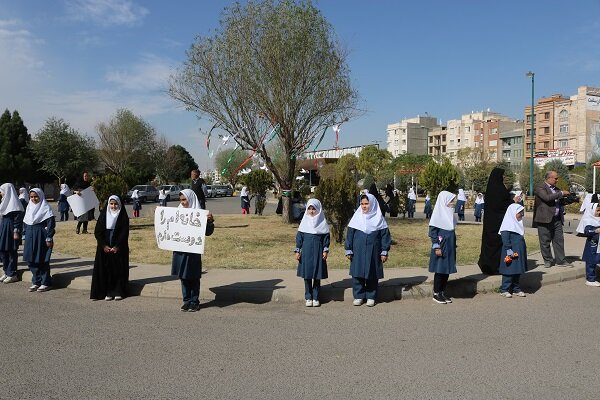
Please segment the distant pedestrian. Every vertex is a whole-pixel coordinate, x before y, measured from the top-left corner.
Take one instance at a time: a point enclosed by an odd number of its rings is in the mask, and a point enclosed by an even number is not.
[[[58,209],[60,216],[60,221],[68,221],[69,215],[68,213],[69,209],[69,204],[66,198],[71,195],[71,191],[69,187],[66,183],[61,184],[61,188],[58,201]]]
[[[433,211],[433,207],[431,202],[431,198],[428,192],[425,198],[424,211],[426,219],[430,219]]]
[[[348,225],[345,244],[345,255],[351,261],[350,268],[350,273],[352,277],[353,297],[353,305],[358,306],[362,305],[366,298],[367,306],[371,307],[375,305],[378,287],[378,280],[384,278],[383,265],[387,260],[391,244],[391,236],[386,222],[380,210],[377,200],[371,193],[360,196],[360,208],[356,210]]]
[[[509,299],[513,296],[526,297],[525,292],[520,288],[519,284],[520,276],[527,271],[527,251],[524,236],[524,228],[523,224],[524,208],[522,205],[516,203],[510,205],[507,210],[501,225],[499,233],[503,243],[503,249],[501,256],[499,271],[502,276],[502,282],[500,290],[500,294]]]
[[[309,199],[307,203],[307,209],[299,226],[296,238],[296,247],[295,252],[298,263],[297,276],[304,278],[305,288],[305,295],[306,307],[320,307],[319,295],[321,280],[328,278],[327,263],[327,258],[329,250],[330,240],[329,226],[327,223],[320,201],[316,199]]]
[[[30,292],[44,292],[51,289],[52,284],[50,264],[50,260],[53,246],[53,238],[55,231],[56,222],[51,207],[47,202],[42,189],[34,188],[29,191],[30,199],[23,221],[25,225],[23,256],[23,260],[28,263],[29,268],[32,273],[32,286],[28,287]]]
[[[96,300],[120,300],[127,296],[129,273],[129,249],[128,245],[129,229],[129,218],[126,211],[122,206],[120,198],[115,195],[111,195],[105,208],[100,213],[94,232],[97,243],[97,247],[92,275],[90,298]]]
[[[416,209],[416,204],[417,198],[413,188],[409,188],[408,196],[407,210],[408,214],[408,218],[414,218],[415,213]]]
[[[204,179],[200,178],[200,171],[197,169],[195,169],[190,172],[191,178],[191,190],[195,193],[199,203],[199,207],[202,209],[206,209],[206,202],[207,188],[206,183]]]
[[[166,189],[163,187],[159,189],[159,202],[160,206],[165,207],[167,206],[167,198]]]
[[[85,213],[77,217],[78,225],[77,223],[76,232],[77,234],[81,233],[86,234],[88,233],[88,222],[95,219],[94,214],[94,208]],[[83,172],[82,179],[77,182],[74,186],[73,190],[75,194],[80,195],[81,191],[91,187],[91,180],[89,175],[87,171]]]
[[[141,200],[139,196],[139,190],[135,189],[135,191],[134,189],[131,196],[132,202],[133,218],[139,218],[140,216],[140,211],[142,208]]]
[[[240,198],[242,214],[249,214],[250,212],[250,196],[248,188],[245,186],[243,186],[241,191],[240,194]]]
[[[429,225],[429,234],[432,244],[429,266],[429,272],[434,273],[433,301],[439,304],[452,303],[452,300],[445,292],[450,273],[457,273],[456,264],[456,236],[455,232],[456,222],[454,215],[455,200],[456,196],[448,191],[442,191],[438,195]]]
[[[593,287],[600,287],[600,284],[597,280],[596,270],[597,266],[600,261],[599,247],[598,246],[600,238],[600,207],[598,207],[598,203],[590,203],[585,209],[583,218],[577,229],[578,234],[588,237],[587,238],[583,253],[582,258],[586,265],[586,280],[585,285]]]
[[[465,221],[465,208],[466,200],[467,200],[463,189],[459,189],[457,198],[456,202],[455,211],[457,213],[459,222],[460,221]]]
[[[482,193],[478,193],[476,198],[475,200],[474,209],[474,213],[475,221],[477,222],[481,222],[484,208],[484,203],[485,203],[483,194]]]
[[[377,201],[378,203],[381,214],[385,217],[386,211],[385,201],[384,201],[382,196],[381,196],[380,192],[375,183],[372,183],[369,189],[369,193],[373,195]]]
[[[171,275],[178,276],[181,283],[183,299],[183,304],[180,311],[189,312],[194,312],[199,311],[200,307],[199,303],[200,283],[202,267],[202,258],[201,254],[174,251],[172,261]],[[180,203],[179,208],[201,209],[200,204],[194,192],[190,189],[183,189],[179,194]],[[208,215],[205,235],[210,236],[214,231],[214,220],[213,216],[210,212]]]
[[[10,183],[5,183],[0,186],[0,194],[1,198],[0,205],[0,256],[3,266],[3,274],[0,278],[0,282],[3,282],[7,284],[19,281],[17,274],[18,254],[18,249],[21,244],[21,238],[24,213],[24,209],[17,195],[15,187]]]
[[[384,200],[386,204],[386,208],[390,215],[390,217],[397,218],[398,216],[399,200],[395,193],[393,188],[391,184],[387,184],[385,191],[385,196]]]
[[[29,201],[29,197],[27,189],[25,187],[21,187],[19,190],[19,199],[24,209],[26,208]]]

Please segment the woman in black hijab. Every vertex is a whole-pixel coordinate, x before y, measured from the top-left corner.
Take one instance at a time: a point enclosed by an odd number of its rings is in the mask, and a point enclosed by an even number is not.
[[[510,192],[504,184],[504,169],[498,168],[494,168],[491,172],[485,194],[486,204],[486,210],[483,216],[483,227],[481,249],[478,265],[484,274],[495,275],[499,273],[500,255],[502,244],[501,238],[499,234],[499,230],[506,211],[513,202]]]
[[[376,199],[378,203],[380,210],[381,211],[383,216],[385,217],[386,209],[387,209],[386,204],[377,187],[375,183],[372,183],[369,189],[369,193],[373,195]]]

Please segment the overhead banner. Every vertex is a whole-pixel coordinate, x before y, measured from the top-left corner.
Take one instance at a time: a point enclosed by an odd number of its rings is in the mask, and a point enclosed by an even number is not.
[[[600,111],[600,97],[598,96],[594,96],[588,95],[586,100],[587,110],[596,111]]]
[[[539,167],[543,167],[547,163],[553,160],[560,160],[564,165],[571,166],[575,164],[575,159],[576,155],[574,149],[551,149],[547,151],[546,156],[536,156],[534,160],[535,164]]]
[[[155,218],[154,220],[156,241],[159,248],[165,250],[200,254],[204,254],[204,244],[207,220],[208,210],[170,207],[157,207],[155,211]]]
[[[99,205],[99,201],[91,186],[81,191],[77,194],[72,195],[67,197],[67,200],[76,218],[86,213],[90,210],[95,209]]]

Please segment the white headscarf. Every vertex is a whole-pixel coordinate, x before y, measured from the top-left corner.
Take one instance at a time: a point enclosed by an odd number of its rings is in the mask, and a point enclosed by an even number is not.
[[[478,193],[477,198],[476,196],[475,204],[483,204],[485,203],[484,198],[482,193]],[[480,196],[482,197],[479,197]]]
[[[366,195],[369,201],[369,209],[367,213],[363,213],[361,206],[356,210],[348,225],[350,227],[361,231],[368,234],[372,232],[387,228],[388,226],[379,208],[378,202],[372,194],[368,193]]]
[[[596,217],[595,214],[598,203],[590,203],[590,206],[586,207],[584,214],[576,229],[577,233],[583,234],[586,226],[591,226],[600,227],[600,217]]]
[[[64,184],[61,184],[61,188],[60,193],[62,195],[69,196],[71,195],[71,191],[69,187],[66,183],[62,183]]]
[[[107,201],[106,224],[106,229],[115,229],[118,217],[121,211],[122,205],[119,197],[115,195],[111,195]],[[115,200],[118,205],[118,209],[114,212],[110,207],[110,200]]]
[[[139,199],[139,190],[135,189],[137,190],[133,190],[131,197],[133,199]]]
[[[416,195],[412,187],[410,189],[409,188],[408,199],[413,200],[417,200]]]
[[[520,235],[524,235],[524,229],[523,220],[519,221],[516,217],[517,214],[524,210],[524,208],[521,204],[514,203],[509,206],[505,214],[501,225],[499,230],[499,234],[503,231],[509,231],[517,233]]]
[[[522,197],[522,193],[524,192],[521,191],[515,191],[514,198],[518,197]]]
[[[240,197],[244,197],[248,196],[249,193],[247,187],[245,186],[243,186],[240,193]]]
[[[29,193],[34,192],[38,195],[40,201],[37,205],[32,202],[29,202],[26,209],[24,218],[23,222],[28,225],[33,225],[38,224],[44,221],[49,218],[54,216],[54,215],[50,206],[46,200],[44,194],[42,190],[38,188],[32,188]]]
[[[330,230],[325,217],[320,200],[312,198],[308,200],[306,206],[306,210],[299,226],[298,231],[311,234],[327,234]],[[309,206],[313,206],[316,210],[316,214],[314,217],[309,215],[308,210]]]
[[[456,225],[456,218],[454,212],[454,207],[451,208],[447,206],[456,196],[456,195],[447,191],[443,191],[438,194],[435,206],[433,210],[429,225],[446,230],[454,230]]]
[[[425,198],[426,201],[430,201],[431,199],[430,195],[428,193]]]
[[[188,207],[186,208],[201,209],[200,204],[196,195],[191,189],[184,189],[180,191],[180,194],[184,195],[188,201]],[[181,203],[180,203],[178,207],[179,208],[184,208]]]
[[[582,213],[586,210],[586,208],[592,204],[592,198],[593,194],[591,193],[586,193],[585,197],[583,201],[579,211]]]
[[[459,189],[458,191],[458,195],[457,200],[460,201],[465,201],[467,200],[464,192],[464,189]]]
[[[23,199],[27,204],[29,201],[29,199],[27,189],[23,187],[22,186],[19,190],[19,199]]]
[[[6,215],[11,212],[18,211],[24,211],[22,203],[19,200],[16,191],[15,187],[10,183],[5,183],[0,186],[0,191],[2,195],[2,199],[0,203],[0,212],[2,215]]]

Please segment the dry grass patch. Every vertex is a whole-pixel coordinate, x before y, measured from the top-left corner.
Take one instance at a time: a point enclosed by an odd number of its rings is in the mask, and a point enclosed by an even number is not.
[[[242,269],[251,268],[274,269],[293,269],[297,266],[293,253],[298,224],[289,225],[283,224],[278,216],[216,215],[214,234],[207,239],[203,264],[208,268],[221,268]],[[428,266],[431,243],[427,235],[428,230],[427,221],[421,220],[389,220],[389,224],[393,240],[390,257],[386,267],[424,267]],[[171,252],[158,249],[154,236],[153,220],[149,218],[131,219],[130,241],[131,261],[137,263],[171,264]],[[75,235],[76,222],[57,223],[57,232],[55,238],[55,248],[58,253],[94,258],[96,243],[93,235]],[[457,229],[457,261],[459,265],[472,264],[476,263],[479,255],[481,242],[481,225],[459,225]],[[345,258],[343,244],[332,243],[328,263],[330,268],[348,268],[348,262]],[[530,252],[539,249],[536,235],[526,235],[527,246]],[[90,222],[88,230],[92,233],[96,222]]]

